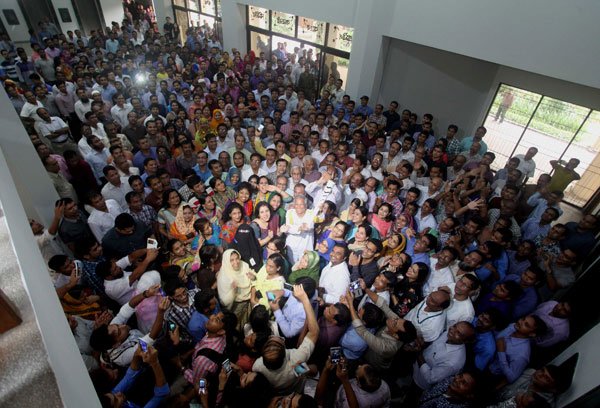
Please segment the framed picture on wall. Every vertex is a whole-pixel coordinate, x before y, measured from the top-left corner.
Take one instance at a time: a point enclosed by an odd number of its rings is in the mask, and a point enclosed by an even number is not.
[[[18,18],[14,10],[15,9],[2,9],[5,18],[8,25],[19,25],[20,23]]]
[[[58,11],[60,15],[61,19],[63,23],[71,23],[72,21],[69,10],[66,8],[58,8]]]

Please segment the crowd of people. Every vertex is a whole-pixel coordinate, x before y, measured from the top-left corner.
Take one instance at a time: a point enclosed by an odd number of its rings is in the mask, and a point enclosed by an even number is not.
[[[120,24],[90,33],[48,33],[32,45],[32,55],[4,40],[2,82],[59,196],[50,226],[30,219],[30,225],[49,268],[54,286],[103,407],[139,406],[270,407],[384,407],[396,404],[425,407],[548,407],[571,385],[570,373],[539,358],[535,366],[532,360],[568,340],[571,305],[560,298],[577,279],[576,267],[593,248],[599,219],[587,214],[578,222],[558,223],[564,189],[577,177],[578,160],[553,161],[554,174],[536,174],[535,147],[510,159],[501,170],[491,171],[494,153],[487,150],[484,126],[460,140],[456,124],[444,125],[446,132],[434,132],[434,115],[419,115],[391,100],[388,107],[346,94],[343,81],[333,73],[322,88],[301,79],[315,67],[316,57],[302,49],[287,50],[283,43],[271,57],[222,48],[212,27],[189,28],[186,43],[181,46],[174,24],[166,23],[164,32],[129,16]]]

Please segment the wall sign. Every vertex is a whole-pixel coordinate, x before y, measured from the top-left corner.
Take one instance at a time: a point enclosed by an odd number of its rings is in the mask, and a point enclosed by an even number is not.
[[[15,9],[2,9],[5,18],[8,25],[20,25],[19,19],[18,18],[14,10]]]
[[[58,11],[61,17],[62,22],[65,23],[71,23],[72,21],[69,10],[66,8],[58,8]]]

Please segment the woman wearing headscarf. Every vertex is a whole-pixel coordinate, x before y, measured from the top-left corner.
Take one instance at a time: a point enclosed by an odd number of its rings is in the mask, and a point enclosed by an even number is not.
[[[212,113],[212,117],[209,124],[210,127],[215,133],[217,130],[218,125],[224,122],[224,112],[219,109],[214,109]]]
[[[383,250],[381,253],[381,257],[394,255],[401,253],[405,250],[406,246],[406,238],[404,234],[400,233],[398,234],[393,234],[387,239],[383,243]]]
[[[224,252],[222,259],[222,265],[217,277],[217,287],[219,299],[222,306],[235,314],[238,319],[238,328],[242,328],[248,321],[250,310],[250,300],[252,281],[256,279],[255,273],[250,268],[248,264],[242,260],[240,253],[237,250],[229,249]]]
[[[224,109],[224,116],[228,118],[232,118],[236,116],[236,114],[234,106],[231,104],[227,104]]]
[[[306,251],[297,263],[292,267],[292,271],[288,278],[288,282],[293,284],[300,278],[305,277],[309,277],[317,282],[319,281],[319,268],[320,260],[319,254],[315,251]]]
[[[238,168],[234,167],[229,170],[225,181],[225,185],[230,188],[234,189],[236,192],[241,182],[241,172]]]
[[[175,220],[170,227],[170,233],[172,237],[186,243],[186,244],[192,241],[196,235],[194,228],[194,223],[199,217],[193,213],[192,207],[186,204],[178,208]]]

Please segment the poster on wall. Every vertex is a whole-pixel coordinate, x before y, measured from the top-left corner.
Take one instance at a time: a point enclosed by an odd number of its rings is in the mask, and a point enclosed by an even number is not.
[[[2,9],[5,18],[8,25],[19,25],[20,23],[18,18],[14,10],[12,9]]]
[[[72,21],[69,10],[66,8],[58,8],[58,11],[61,17],[62,22],[65,23],[71,23]]]

